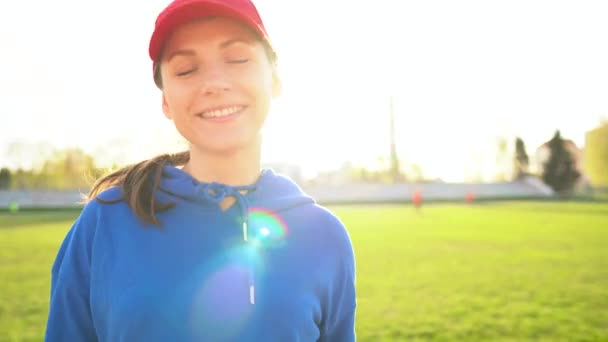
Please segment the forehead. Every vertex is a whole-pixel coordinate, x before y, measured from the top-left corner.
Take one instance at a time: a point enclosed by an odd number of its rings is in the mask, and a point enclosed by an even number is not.
[[[181,25],[174,30],[165,43],[164,53],[166,53],[171,50],[183,47],[185,45],[189,45],[207,43],[220,43],[224,41],[234,39],[252,43],[259,42],[259,39],[256,33],[242,22],[228,18],[222,17],[213,17],[194,20]]]

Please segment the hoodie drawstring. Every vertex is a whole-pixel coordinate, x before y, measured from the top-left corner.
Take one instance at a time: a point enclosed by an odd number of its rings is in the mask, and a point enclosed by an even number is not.
[[[253,262],[254,262],[251,250],[252,246],[249,238],[248,223],[249,217],[248,212],[249,206],[249,202],[245,196],[240,192],[244,191],[247,192],[255,190],[256,185],[238,186],[229,186],[215,182],[210,183],[200,183],[199,186],[202,193],[206,200],[218,204],[227,197],[231,196],[235,197],[236,203],[239,207],[241,214],[241,224],[243,236],[243,240],[246,244],[248,253],[247,253],[249,296],[250,304],[255,304],[255,282]]]

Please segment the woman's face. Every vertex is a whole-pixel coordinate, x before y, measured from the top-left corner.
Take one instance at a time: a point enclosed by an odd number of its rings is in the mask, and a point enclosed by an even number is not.
[[[255,33],[239,22],[224,18],[217,17],[189,22],[177,28],[168,40],[164,48],[160,71],[162,79],[163,111],[174,123],[180,134],[196,148],[207,153],[228,153],[235,152],[259,142],[258,137],[269,110],[272,97],[276,95],[279,87],[274,68],[268,58],[263,44],[259,40]]]

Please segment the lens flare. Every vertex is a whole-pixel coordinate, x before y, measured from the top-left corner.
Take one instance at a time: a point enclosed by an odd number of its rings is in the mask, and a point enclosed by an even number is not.
[[[190,304],[190,328],[192,333],[202,339],[221,340],[231,340],[243,329],[253,314],[253,308],[250,304],[249,295],[248,279],[254,266],[262,272],[257,255],[253,254],[244,244],[240,244],[202,263],[193,276],[197,280],[192,284],[193,298]]]
[[[276,247],[282,245],[289,233],[288,228],[283,219],[276,213],[264,208],[256,207],[249,210],[249,228],[255,244],[259,247]]]
[[[213,258],[205,261],[197,269],[198,278],[201,282],[194,285],[195,297],[191,309],[190,319],[192,332],[199,336],[212,337],[213,340],[230,340],[242,329],[251,318],[254,308],[250,303],[249,283],[254,278],[255,287],[263,287],[263,275],[266,270],[264,259],[266,250],[285,245],[289,232],[288,228],[283,219],[277,214],[267,209],[256,207],[248,210],[248,226],[249,242],[235,240],[235,244]]]

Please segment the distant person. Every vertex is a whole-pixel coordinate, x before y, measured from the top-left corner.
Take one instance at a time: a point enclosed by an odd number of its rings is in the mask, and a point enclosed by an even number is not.
[[[277,59],[257,10],[249,0],[175,0],[160,13],[150,40],[149,52],[153,65],[153,79],[162,93],[162,110],[189,144],[189,149],[183,153],[162,155],[119,170],[98,180],[89,195],[89,201],[63,241],[52,268],[50,308],[45,341],[355,341],[355,262],[350,238],[344,226],[334,214],[317,204],[289,179],[261,166],[261,132],[273,98],[279,94],[280,85],[276,67]]]
[[[465,199],[467,203],[473,203],[475,200],[475,196],[473,192],[469,191],[466,194]]]
[[[422,200],[422,194],[420,190],[415,190],[413,194],[412,199],[414,206],[418,212],[421,210],[423,198]]]

